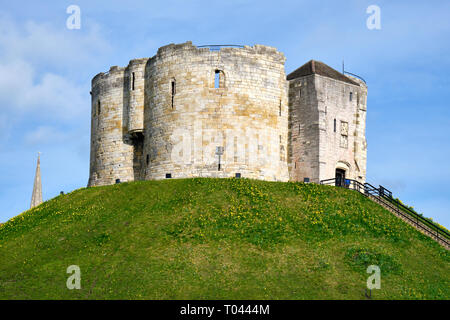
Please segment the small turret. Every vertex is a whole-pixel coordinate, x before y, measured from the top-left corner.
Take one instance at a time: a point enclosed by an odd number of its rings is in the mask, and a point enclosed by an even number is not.
[[[131,60],[126,70],[126,79],[129,83],[125,86],[128,97],[128,105],[126,108],[128,113],[127,118],[127,127],[129,135],[134,135],[143,132],[144,128],[144,78],[145,66],[147,62],[147,57],[142,59],[137,59]]]

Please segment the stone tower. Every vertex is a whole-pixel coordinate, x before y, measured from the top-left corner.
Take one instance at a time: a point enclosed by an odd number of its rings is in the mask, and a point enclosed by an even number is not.
[[[91,102],[91,142],[89,186],[112,184],[119,179],[123,181],[199,177],[241,177],[273,181],[307,181],[316,182],[336,176],[364,181],[366,168],[365,120],[367,87],[362,81],[342,74],[321,62],[312,60],[287,76],[284,68],[285,56],[274,48],[262,45],[240,46],[198,47],[187,41],[182,44],[172,44],[159,48],[154,57],[131,60],[127,67],[111,67],[108,72],[98,74],[92,79]]]
[[[224,47],[219,50],[197,47],[188,42],[183,44],[162,46],[154,57],[132,60],[126,68],[112,67],[109,72],[96,75],[92,81],[91,153],[89,186],[110,184],[119,179],[123,181],[150,179],[201,177],[233,177],[237,175],[256,179],[285,181],[289,179],[287,162],[288,120],[287,82],[284,68],[285,56],[274,48],[260,45],[237,47]],[[216,150],[221,150],[220,162]]]
[[[30,208],[37,206],[43,202],[42,197],[42,185],[41,181],[40,162],[40,155],[38,154],[37,164],[34,182],[32,195],[31,204]]]
[[[366,143],[365,132],[367,87],[364,82],[356,78],[347,76],[318,61],[311,60],[287,76],[289,84],[290,142],[289,155],[291,180],[300,181],[308,180],[317,183],[321,180],[338,177],[357,180],[364,183],[366,175]]]

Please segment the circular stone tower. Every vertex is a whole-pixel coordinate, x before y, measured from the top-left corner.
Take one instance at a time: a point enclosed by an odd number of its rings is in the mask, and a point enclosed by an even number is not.
[[[133,146],[127,134],[127,119],[124,119],[128,112],[124,112],[124,101],[127,95],[124,95],[125,87],[125,68],[111,67],[110,72],[97,74],[92,80],[91,103],[91,141],[90,164],[90,174],[88,186],[113,184],[118,178],[122,181],[133,180]]]
[[[155,56],[147,62],[145,74],[145,94],[143,164],[142,168],[145,179],[181,178],[192,177],[232,177],[239,176],[255,179],[288,181],[287,156],[288,113],[287,98],[287,85],[284,67],[285,56],[274,48],[260,45],[240,47],[223,47],[219,49],[209,47],[199,48],[188,42],[180,45],[170,45],[160,48]]]
[[[112,67],[109,72],[96,75],[92,80],[91,151],[89,186],[111,184],[118,180],[125,181],[152,179],[200,177],[241,177],[285,182],[289,179],[287,161],[288,123],[287,82],[284,68],[285,56],[274,48],[260,45],[237,47],[197,47],[188,42],[183,44],[173,44],[160,48],[154,57],[132,60],[126,68]]]

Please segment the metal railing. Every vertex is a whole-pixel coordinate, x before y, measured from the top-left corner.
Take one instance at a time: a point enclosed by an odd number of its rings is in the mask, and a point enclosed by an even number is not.
[[[367,84],[365,80],[360,76],[344,70],[343,73],[344,74],[348,74],[357,78],[361,80],[366,84]]]
[[[413,224],[418,228],[423,230],[430,234],[438,240],[444,243],[448,246],[450,246],[450,234],[448,231],[437,225],[403,204],[398,200],[393,198],[391,191],[380,185],[378,188],[368,183],[363,184],[358,181],[350,179],[339,179],[333,178],[331,179],[321,180],[319,184],[328,185],[333,185],[355,190],[361,193],[367,197],[369,197],[380,203],[388,208],[392,211],[401,216]]]
[[[205,45],[197,46],[197,48],[208,48],[212,51],[220,51],[221,48],[224,47],[241,48],[245,48],[243,47],[245,46],[241,45],[225,44],[223,45]]]

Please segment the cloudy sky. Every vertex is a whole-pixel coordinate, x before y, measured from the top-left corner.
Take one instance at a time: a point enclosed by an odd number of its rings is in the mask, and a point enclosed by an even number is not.
[[[310,59],[320,60],[340,71],[343,58],[347,70],[360,75],[368,82],[368,110],[367,119],[368,163],[367,180],[373,184],[381,184],[391,189],[395,196],[450,229],[450,138],[450,40],[450,1],[444,1],[380,1],[282,1],[210,0],[148,1],[44,1],[0,1],[0,223],[29,208],[37,154],[42,151],[41,162],[44,201],[53,197],[62,190],[67,192],[87,185],[89,166],[90,106],[90,80],[96,73],[107,71],[112,65],[127,66],[129,59],[154,56],[159,46],[191,40],[195,44],[263,44],[276,47],[287,56],[286,69],[289,73]],[[366,11],[370,5],[377,5],[381,10],[381,30],[368,30],[366,23],[369,16]],[[65,24],[69,16],[66,10],[73,3],[81,8],[81,29],[68,29]]]

